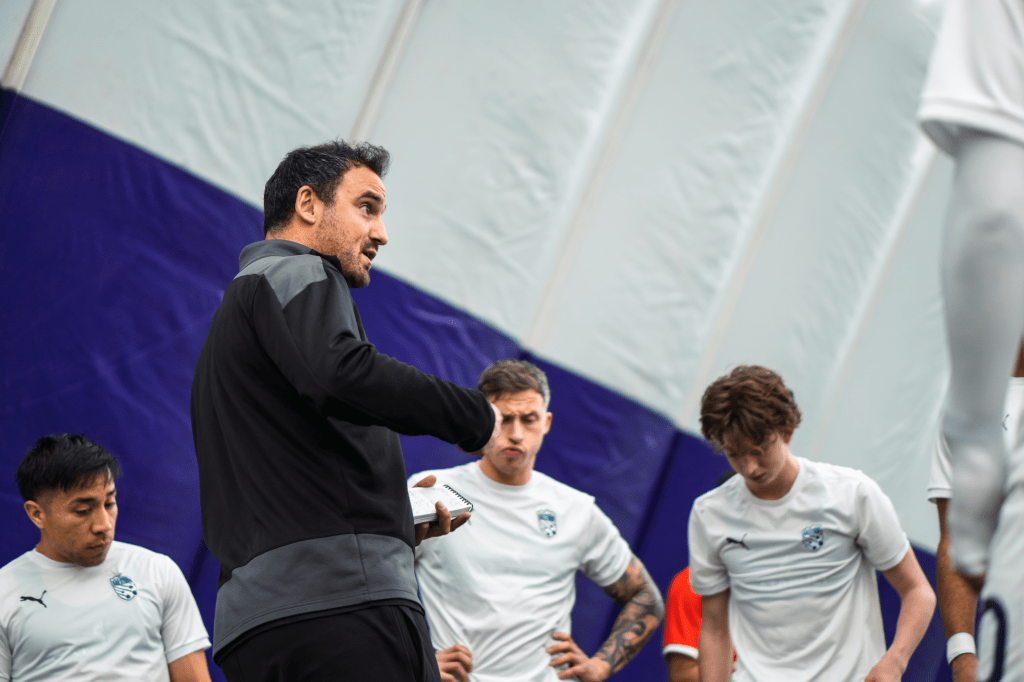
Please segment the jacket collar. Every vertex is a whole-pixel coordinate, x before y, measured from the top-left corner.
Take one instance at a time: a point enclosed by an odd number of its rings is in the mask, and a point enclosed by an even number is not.
[[[316,255],[333,265],[341,273],[341,264],[337,257],[320,253],[302,244],[290,241],[277,239],[266,239],[247,245],[241,252],[239,258],[239,272],[257,260],[269,257],[274,257],[304,255]]]

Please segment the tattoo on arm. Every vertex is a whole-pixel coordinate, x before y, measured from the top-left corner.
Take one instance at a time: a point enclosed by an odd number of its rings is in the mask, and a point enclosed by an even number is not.
[[[621,609],[609,636],[595,655],[608,663],[613,674],[621,669],[640,649],[653,633],[664,615],[664,606],[661,594],[641,562],[634,554],[622,578],[603,589]]]

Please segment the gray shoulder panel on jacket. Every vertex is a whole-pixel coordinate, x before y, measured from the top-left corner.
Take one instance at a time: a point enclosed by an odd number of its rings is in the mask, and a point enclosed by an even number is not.
[[[309,285],[327,279],[322,259],[317,255],[272,256],[258,259],[240,271],[236,278],[251,275],[262,275],[271,286],[283,308]]]

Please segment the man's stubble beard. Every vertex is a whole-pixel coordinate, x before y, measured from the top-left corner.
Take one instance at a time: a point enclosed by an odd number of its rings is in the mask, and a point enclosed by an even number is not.
[[[344,245],[338,238],[340,231],[337,227],[337,220],[332,206],[325,207],[324,216],[314,235],[315,243],[314,249],[321,253],[335,256],[340,262],[342,275],[350,289],[362,288],[370,284],[370,274],[361,264],[362,250],[370,244],[360,244],[358,249],[354,253],[345,249]]]

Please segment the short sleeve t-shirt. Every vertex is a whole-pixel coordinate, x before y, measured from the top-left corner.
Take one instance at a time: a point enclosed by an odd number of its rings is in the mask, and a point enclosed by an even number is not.
[[[597,507],[594,498],[534,470],[527,485],[505,486],[486,477],[475,462],[450,469],[423,472],[410,477],[410,484],[429,474],[437,475],[437,485],[448,484],[474,504],[471,520],[452,534],[422,542],[416,551],[416,573],[434,647],[439,651],[460,643],[471,651],[474,669],[469,678],[475,682],[555,681],[557,674],[545,649],[555,643],[551,632],[571,632],[570,613],[575,602],[575,572],[581,571],[600,586],[611,585],[624,574],[633,553],[607,516]]]
[[[675,576],[670,586],[666,598],[662,655],[674,653],[681,654],[694,659],[698,659],[698,642],[701,620],[702,601],[700,596],[693,592],[690,582],[690,568],[688,567]]]
[[[929,502],[934,502],[938,499],[950,499],[952,495],[952,461],[947,442],[940,428],[936,436],[927,493]],[[1019,431],[1019,424],[1024,403],[1024,378],[1014,378],[1010,382],[1007,390],[1003,422],[1004,442],[1008,450],[1014,449]]]
[[[695,500],[689,521],[690,579],[695,593],[707,596],[730,589],[728,613],[730,634],[738,659],[733,681],[780,679],[797,682],[823,679],[861,681],[886,650],[874,569],[885,570],[901,562],[910,547],[892,504],[875,482],[858,470],[797,458],[800,470],[790,491],[780,500],[766,501],[753,496],[739,475]]]
[[[88,567],[54,561],[32,549],[0,569],[0,680],[23,682],[62,679],[88,679],[125,682],[169,680],[168,663],[210,646],[208,636],[185,578],[170,558],[137,546],[114,541],[101,565]]]

